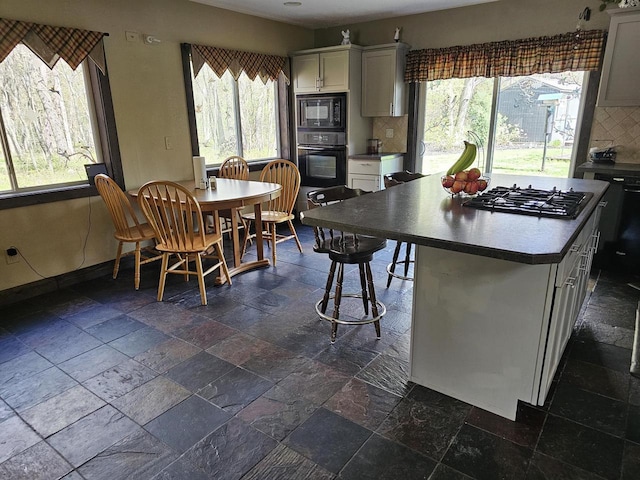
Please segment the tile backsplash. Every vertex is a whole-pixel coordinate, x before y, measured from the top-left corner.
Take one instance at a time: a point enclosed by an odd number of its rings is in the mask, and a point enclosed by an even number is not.
[[[617,157],[616,161],[620,163],[635,163],[640,164],[640,107],[596,107],[594,117],[589,145],[591,147],[605,148],[611,146],[616,146],[617,153]]]
[[[395,152],[406,153],[407,147],[408,115],[398,117],[376,117],[373,119],[372,138],[378,138],[382,143],[381,152]],[[393,130],[393,138],[387,138],[387,130]]]

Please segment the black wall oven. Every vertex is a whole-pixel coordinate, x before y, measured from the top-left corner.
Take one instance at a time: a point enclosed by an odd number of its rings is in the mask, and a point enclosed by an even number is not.
[[[345,132],[302,132],[298,131],[298,161],[302,186],[326,187],[331,186],[346,185],[346,155]]]

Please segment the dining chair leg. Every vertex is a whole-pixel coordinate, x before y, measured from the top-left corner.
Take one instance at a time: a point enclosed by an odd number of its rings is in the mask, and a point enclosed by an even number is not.
[[[366,316],[368,314],[368,306],[367,285],[365,275],[365,269],[363,263],[358,264],[359,269],[359,273],[361,288],[361,293],[364,311]]]
[[[276,266],[276,249],[277,239],[276,224],[272,223],[271,233],[271,237],[272,259],[273,266]]]
[[[412,247],[412,243],[406,243],[406,250],[404,268],[404,276],[407,278],[410,265],[410,259]]]
[[[169,253],[163,253],[161,263],[161,270],[159,282],[157,300],[162,302],[165,285],[166,278],[168,267],[168,263],[170,255]]]
[[[288,223],[290,231],[293,236],[298,248],[300,253],[303,253],[303,251],[301,243],[297,235],[297,233],[294,226],[292,221],[290,220],[289,219]]]
[[[116,279],[118,274],[119,270],[120,261],[122,253],[123,243],[124,242],[120,241],[119,242],[116,255],[113,272],[113,279]]]
[[[222,246],[219,244],[215,244],[216,255],[221,263],[221,268],[223,273],[229,286],[232,282],[231,278],[226,261],[224,255]]]
[[[366,270],[367,279],[369,290],[369,297],[371,302],[372,314],[373,317],[378,317],[379,313],[373,280],[370,264],[368,261],[365,266]],[[375,320],[374,325],[375,329],[377,338],[380,338],[381,335],[380,324],[379,320]]]
[[[323,314],[326,313],[327,308],[331,290],[333,283],[337,262],[333,260],[330,267],[329,273],[326,284],[325,291],[321,305],[321,309],[320,309]]]
[[[244,256],[246,252],[247,244],[249,243],[250,237],[250,229],[252,222],[249,220],[246,221],[245,231],[244,235],[242,248],[241,253],[241,257],[245,257]]]
[[[139,290],[140,281],[140,277],[141,255],[141,251],[140,242],[136,242],[135,250],[134,273],[134,280],[135,290]]]
[[[393,256],[392,261],[390,268],[390,273],[388,274],[387,287],[388,288],[389,287],[393,277],[392,273],[395,272],[396,265],[400,251],[402,243],[401,241],[397,241]]]
[[[205,282],[202,264],[202,259],[200,254],[195,254],[196,272],[197,270],[199,288],[200,292],[201,300],[201,304],[206,307],[207,304],[207,296],[205,286]]]

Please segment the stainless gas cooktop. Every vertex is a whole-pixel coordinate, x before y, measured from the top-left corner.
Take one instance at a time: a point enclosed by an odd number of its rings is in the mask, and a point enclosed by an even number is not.
[[[588,192],[565,191],[557,190],[554,186],[553,190],[545,190],[533,189],[530,184],[527,188],[520,187],[515,184],[511,187],[495,187],[463,203],[464,206],[486,210],[543,217],[574,219],[594,194]]]

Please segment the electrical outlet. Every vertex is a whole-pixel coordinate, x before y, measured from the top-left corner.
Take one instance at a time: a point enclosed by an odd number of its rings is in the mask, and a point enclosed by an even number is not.
[[[138,41],[139,37],[139,32],[125,31],[126,39],[129,42],[134,42]]]
[[[20,256],[16,247],[11,247],[7,249],[6,248],[5,253],[6,262],[7,264],[11,264],[18,263],[20,260]]]
[[[168,136],[165,136],[164,139],[165,145],[165,149],[168,150],[172,150],[173,148],[172,137]]]
[[[388,129],[386,129],[386,138],[393,138],[394,136],[394,130],[390,128]]]

